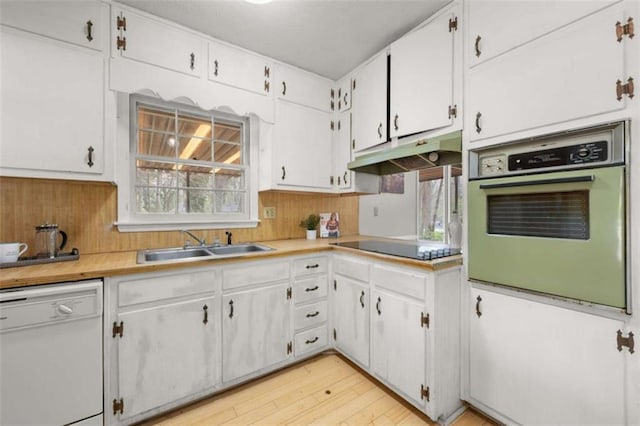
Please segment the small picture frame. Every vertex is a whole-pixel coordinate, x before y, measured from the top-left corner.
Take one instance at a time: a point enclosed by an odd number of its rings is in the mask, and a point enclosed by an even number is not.
[[[339,237],[340,233],[339,228],[339,216],[338,212],[333,212],[329,213],[320,213],[320,238],[335,238]]]

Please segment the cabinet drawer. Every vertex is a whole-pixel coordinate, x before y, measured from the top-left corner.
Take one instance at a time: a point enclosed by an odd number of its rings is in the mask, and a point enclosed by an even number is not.
[[[328,316],[328,312],[327,301],[321,301],[315,303],[298,307],[295,309],[294,322],[295,330],[299,330],[319,324],[326,321]]]
[[[391,267],[374,265],[372,273],[372,283],[377,287],[385,288],[396,293],[402,294],[419,299],[424,299],[426,295],[426,281],[429,275],[417,273]]]
[[[216,270],[194,272],[188,273],[182,272],[173,274],[150,277],[147,275],[134,279],[118,282],[118,306],[120,307],[160,300],[173,299],[179,297],[193,295],[207,292],[211,293],[215,291],[215,286]]]
[[[301,259],[294,261],[294,276],[299,277],[314,274],[326,273],[328,268],[328,261],[326,257],[315,257],[309,258]]]
[[[295,339],[295,355],[296,357],[312,351],[318,350],[327,346],[327,327],[323,326],[308,331],[296,334]]]
[[[288,262],[266,263],[263,264],[256,262],[242,264],[241,266],[224,269],[222,273],[223,289],[227,290],[256,284],[260,284],[288,279],[290,275],[290,270]]]
[[[352,258],[334,256],[333,268],[334,274],[338,274],[362,281],[367,282],[369,281],[369,263],[364,261],[359,260]]]
[[[312,277],[307,279],[297,280],[294,285],[294,299],[295,303],[299,303],[328,296],[327,295],[327,275],[320,275],[322,276]]]

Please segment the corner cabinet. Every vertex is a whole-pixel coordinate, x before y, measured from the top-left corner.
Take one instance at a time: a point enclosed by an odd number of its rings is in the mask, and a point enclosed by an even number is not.
[[[469,343],[469,392],[468,401],[502,422],[526,424],[625,424],[625,358],[631,355],[626,347],[617,347],[618,331],[624,332],[624,321],[572,310],[476,287],[471,287],[468,314],[470,318]]]
[[[93,180],[110,180],[104,174],[106,162],[105,135],[105,59],[102,49],[108,7],[99,3],[87,2],[75,8],[66,4],[61,8],[70,14],[55,24],[46,13],[52,6],[44,4],[43,9],[34,15],[30,15],[39,3],[21,2],[2,2],[0,9],[2,20],[0,43],[1,60],[0,81],[2,102],[1,115],[2,126],[0,145],[0,170],[1,175]],[[48,24],[38,27],[39,17],[47,16]]]
[[[181,273],[149,274],[110,279],[105,286],[105,298],[108,311],[105,321],[105,380],[108,384],[105,393],[105,424],[131,423],[214,390],[220,384],[220,324],[219,320],[220,292],[218,271],[213,269]]]

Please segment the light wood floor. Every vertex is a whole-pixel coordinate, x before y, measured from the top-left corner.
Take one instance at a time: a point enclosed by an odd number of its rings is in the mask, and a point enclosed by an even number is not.
[[[247,425],[251,424],[270,425],[307,425],[311,424],[328,425],[434,425],[427,417],[403,401],[342,357],[335,355],[321,355],[263,378],[146,422],[145,426],[156,425],[170,426],[177,425]],[[454,422],[454,426],[483,426],[496,424],[473,411],[468,410]]]

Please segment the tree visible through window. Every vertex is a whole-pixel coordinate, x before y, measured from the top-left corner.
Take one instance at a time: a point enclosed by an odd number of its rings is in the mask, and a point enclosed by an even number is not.
[[[457,213],[461,218],[462,197],[459,189],[461,172],[461,166],[444,166],[436,168],[424,169],[419,172],[418,193],[418,239],[440,242],[448,242],[448,225],[452,213]]]
[[[241,119],[194,109],[169,106],[137,99],[133,104],[135,108],[134,130],[135,134],[135,151],[133,158],[135,169],[135,182],[134,186],[136,214],[204,214],[209,215],[242,214],[247,213],[247,179],[248,161],[246,153],[245,132],[246,122]]]

